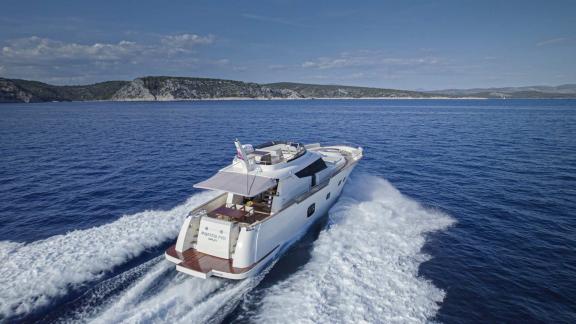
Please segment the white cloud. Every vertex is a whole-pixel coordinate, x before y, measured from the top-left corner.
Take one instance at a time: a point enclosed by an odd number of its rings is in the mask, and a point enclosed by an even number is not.
[[[569,41],[570,40],[569,38],[561,37],[556,37],[558,38],[553,38],[544,40],[537,43],[536,46],[540,47],[549,45],[565,43]]]
[[[1,57],[8,59],[16,59],[20,61],[29,60],[38,60],[73,59],[90,59],[103,61],[110,60],[119,60],[125,57],[135,55],[143,49],[142,46],[133,42],[123,41],[113,44],[97,43],[86,45],[74,43],[68,43],[34,36],[32,37],[19,39],[8,42],[8,46],[2,47]]]
[[[159,43],[143,44],[124,40],[117,43],[105,43],[81,44],[70,42],[66,42],[35,36],[8,41],[6,46],[2,48],[0,57],[7,58],[16,58],[20,60],[33,59],[49,60],[54,59],[88,59],[101,61],[118,60],[122,60],[131,57],[149,54],[174,54],[180,52],[177,50],[188,48],[199,45],[211,44],[214,40],[214,36],[210,35],[206,36],[201,36],[194,34],[183,34],[179,35],[162,36]]]
[[[305,68],[326,69],[332,69],[352,67],[375,67],[398,66],[408,66],[431,65],[437,64],[440,61],[436,58],[427,56],[421,57],[405,57],[401,58],[388,56],[385,53],[377,51],[360,51],[352,53],[342,53],[336,57],[320,57],[314,60],[308,60],[301,64],[301,67]]]
[[[198,45],[209,44],[213,43],[215,37],[212,35],[202,36],[195,34],[181,34],[179,35],[171,35],[162,37],[161,42],[166,45],[175,47],[184,48],[192,47]]]
[[[33,79],[59,83],[73,83],[91,82],[104,79],[122,79],[154,73],[164,74],[168,73],[177,74],[187,71],[191,74],[203,66],[222,67],[230,63],[227,59],[202,58],[200,54],[195,51],[196,47],[209,45],[214,42],[214,35],[201,36],[194,34],[181,34],[177,35],[163,35],[157,36],[145,42],[136,42],[128,40],[113,42],[76,43],[35,36],[10,40],[0,43],[0,66],[5,66],[0,72],[8,77]]]
[[[314,61],[307,61],[302,64],[302,67],[307,68],[329,69],[349,66],[354,65],[354,61],[349,59],[345,58],[334,59],[325,57],[321,57]]]

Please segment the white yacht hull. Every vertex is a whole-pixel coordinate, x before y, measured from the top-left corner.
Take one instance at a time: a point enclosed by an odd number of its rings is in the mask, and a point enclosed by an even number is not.
[[[314,188],[306,195],[290,203],[283,209],[271,216],[250,226],[241,227],[238,234],[235,247],[230,259],[226,260],[194,251],[195,246],[192,242],[186,246],[186,240],[191,241],[190,232],[194,230],[189,221],[184,224],[175,247],[168,250],[165,255],[167,260],[176,264],[176,269],[186,274],[205,279],[211,276],[215,276],[230,279],[243,279],[257,274],[286,250],[293,243],[305,234],[311,225],[327,214],[342,192],[344,186],[361,155],[358,159],[352,160],[343,168],[324,183]],[[314,210],[311,215],[308,214],[313,204]]]

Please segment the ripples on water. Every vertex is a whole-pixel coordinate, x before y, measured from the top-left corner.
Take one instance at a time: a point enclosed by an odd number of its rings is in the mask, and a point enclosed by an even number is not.
[[[576,218],[576,101],[499,100],[443,101],[318,100],[312,101],[249,101],[160,103],[60,103],[0,106],[0,319],[109,322],[114,321],[287,321],[397,321],[488,322],[551,321],[574,322],[576,318]],[[365,147],[366,156],[329,217],[294,246],[264,275],[244,282],[202,281],[176,273],[159,255],[176,233],[186,212],[210,196],[192,189],[193,184],[230,162],[234,153],[233,138],[253,143],[280,138],[311,142],[355,144]]]

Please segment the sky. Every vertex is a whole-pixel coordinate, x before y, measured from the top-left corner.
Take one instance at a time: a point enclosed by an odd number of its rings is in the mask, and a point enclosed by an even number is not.
[[[557,85],[576,82],[576,0],[550,0],[421,1],[417,0],[389,1],[312,1],[269,0],[265,1],[221,1],[217,0],[155,1],[2,0],[0,15],[0,77],[28,79],[57,84],[85,84],[109,80],[131,80],[140,76],[159,75],[219,78],[264,83],[285,81],[321,84],[338,84],[415,90],[538,85]]]

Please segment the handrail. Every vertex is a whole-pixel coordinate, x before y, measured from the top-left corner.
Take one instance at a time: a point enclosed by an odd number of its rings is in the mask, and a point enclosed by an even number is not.
[[[189,212],[187,216],[192,216],[197,213],[200,212],[205,211],[206,213],[208,212],[206,208],[205,208],[206,206],[227,195],[227,193],[224,193],[219,195],[205,203],[197,207],[191,211]]]

